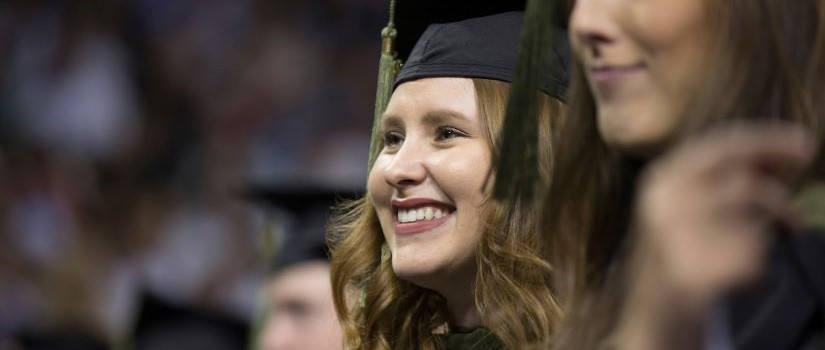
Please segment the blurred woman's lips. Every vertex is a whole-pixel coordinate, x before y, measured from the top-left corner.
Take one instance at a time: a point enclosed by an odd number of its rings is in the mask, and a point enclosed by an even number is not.
[[[593,66],[588,69],[588,75],[592,83],[597,86],[615,83],[633,75],[642,72],[645,66],[643,63],[635,63],[637,64],[619,65],[601,65]]]

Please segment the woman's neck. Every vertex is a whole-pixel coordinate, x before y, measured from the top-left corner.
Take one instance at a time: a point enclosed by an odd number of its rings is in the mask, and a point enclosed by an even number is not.
[[[454,297],[445,296],[447,300],[447,310],[449,319],[449,323],[452,327],[464,329],[468,329],[477,328],[482,326],[482,321],[479,313],[476,307],[472,293],[466,296]]]
[[[483,326],[480,314],[475,303],[475,294],[474,296],[476,271],[474,264],[466,264],[465,266],[461,266],[446,273],[431,274],[423,278],[419,278],[413,281],[407,281],[419,286],[436,292],[444,298],[446,306],[447,320],[449,328],[471,329]]]
[[[454,328],[470,329],[481,327],[483,324],[479,313],[475,303],[475,297],[473,292],[475,287],[475,272],[470,273],[453,274],[453,278],[450,282],[447,288],[442,288],[438,291],[445,299],[449,325]]]

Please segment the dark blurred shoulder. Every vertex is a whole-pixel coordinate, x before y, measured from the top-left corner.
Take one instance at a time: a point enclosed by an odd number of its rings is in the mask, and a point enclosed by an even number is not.
[[[794,350],[825,349],[825,230],[813,229],[801,235],[781,235],[774,249],[770,265],[764,277],[757,283],[742,290],[731,297],[728,305],[733,339],[736,349],[747,350]]]

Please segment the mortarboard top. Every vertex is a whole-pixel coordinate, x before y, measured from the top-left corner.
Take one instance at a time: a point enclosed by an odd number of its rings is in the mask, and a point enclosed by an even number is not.
[[[428,77],[459,77],[492,79],[512,83],[514,80],[524,19],[523,2],[509,3],[492,2],[489,8],[467,8],[462,14],[453,13],[449,16],[443,14],[417,17],[404,21],[407,16],[399,13],[398,34],[397,38],[399,42],[398,53],[403,62],[393,88],[407,81]],[[554,38],[544,46],[545,53],[544,70],[537,72],[538,89],[552,96],[563,100],[569,81],[568,64],[570,54],[565,32],[562,27],[552,31],[549,26],[544,29]],[[408,44],[412,36],[418,39],[409,51]],[[403,24],[411,29],[405,34]],[[418,32],[422,26],[427,26],[422,32]],[[435,8],[428,11],[439,11]]]
[[[282,185],[260,184],[253,184],[246,187],[242,192],[242,197],[251,202],[260,205],[271,208],[280,208],[289,211],[291,214],[299,216],[310,211],[319,209],[330,208],[340,201],[357,198],[361,194],[358,190],[334,188],[320,186],[304,185]]]
[[[477,17],[488,16],[511,11],[525,11],[528,0],[515,0],[511,1],[501,0],[494,1],[488,0],[471,1],[467,0],[396,0],[394,23],[398,32],[395,42],[395,49],[402,62],[406,60],[419,38],[430,24],[455,22]],[[569,10],[570,5],[564,0],[548,0],[552,2],[557,2],[563,7],[554,20],[565,29],[567,21],[564,16]]]
[[[286,231],[283,235],[281,244],[269,254],[270,270],[277,271],[299,263],[320,260],[328,260],[328,255],[324,235],[329,216],[334,206],[342,201],[359,197],[361,191],[352,191],[315,186],[288,186],[255,185],[247,187],[242,196],[253,203],[272,209],[282,209],[290,213],[294,218]]]
[[[441,1],[435,0],[397,0],[395,12],[395,26],[398,32],[395,46],[399,59],[406,61],[415,44],[430,24],[455,22],[477,17],[487,16],[512,11],[524,11],[526,2],[522,0],[508,1],[455,1],[445,0]]]

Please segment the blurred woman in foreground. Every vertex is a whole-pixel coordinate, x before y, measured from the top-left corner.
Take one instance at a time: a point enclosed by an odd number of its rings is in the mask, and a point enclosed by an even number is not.
[[[551,188],[546,201],[546,227],[556,265],[570,268],[562,286],[571,301],[571,314],[555,345],[563,349],[697,349],[709,342],[728,342],[742,349],[803,349],[824,347],[825,281],[825,246],[822,235],[809,232],[793,214],[791,197],[822,177],[822,145],[825,116],[825,3],[821,0],[577,0],[570,19],[570,36],[577,63],[570,98],[571,118],[561,132]],[[722,321],[709,326],[708,320]]]

